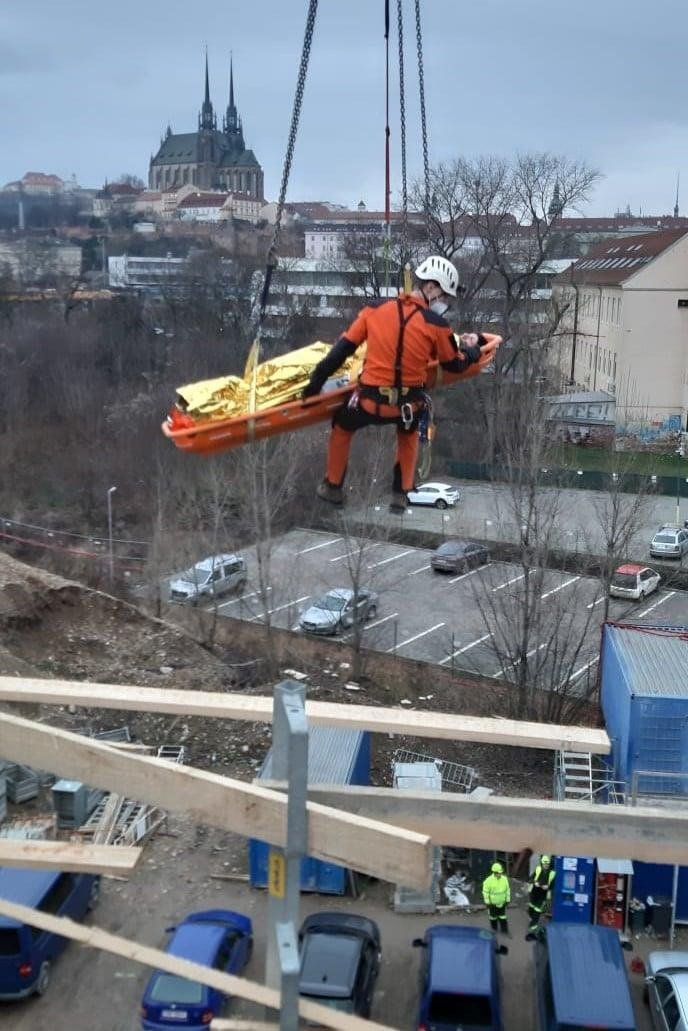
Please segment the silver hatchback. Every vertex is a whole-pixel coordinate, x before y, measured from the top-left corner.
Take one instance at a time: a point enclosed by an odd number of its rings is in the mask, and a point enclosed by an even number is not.
[[[665,525],[653,536],[650,546],[650,553],[652,557],[671,558],[682,558],[683,554],[688,552],[688,529],[672,525]]]
[[[653,1026],[658,1031],[688,1031],[688,951],[656,951],[649,954],[646,964],[646,983],[645,998],[649,1005]]]

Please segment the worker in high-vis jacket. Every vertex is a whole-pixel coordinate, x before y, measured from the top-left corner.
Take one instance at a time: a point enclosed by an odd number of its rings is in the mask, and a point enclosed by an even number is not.
[[[509,881],[500,862],[494,862],[491,867],[491,871],[484,881],[482,887],[484,903],[487,907],[491,926],[494,931],[499,931],[510,938],[506,909],[510,901],[510,888]]]
[[[370,300],[344,334],[314,369],[303,395],[307,398],[318,394],[327,380],[363,343],[367,342],[365,359],[356,390],[334,415],[329,443],[325,479],[316,489],[319,498],[336,506],[344,504],[343,487],[353,435],[358,430],[369,425],[394,424],[397,431],[397,445],[392,484],[391,511],[403,513],[408,506],[407,492],[413,489],[419,441],[419,418],[427,401],[425,393],[429,366],[435,359],[448,374],[462,373],[481,359],[481,348],[495,347],[479,334],[463,334],[458,347],[452,330],[444,316],[460,288],[456,267],[445,256],[428,257],[415,271],[416,288],[393,299]]]
[[[551,899],[555,875],[555,871],[552,865],[550,856],[543,854],[534,869],[529,884],[529,901],[528,908],[529,926],[527,936],[528,940],[537,933],[544,908]]]

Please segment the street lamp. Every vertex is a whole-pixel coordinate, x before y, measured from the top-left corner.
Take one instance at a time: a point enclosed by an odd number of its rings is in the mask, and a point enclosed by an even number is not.
[[[107,492],[107,505],[108,527],[109,553],[109,576],[110,586],[112,586],[114,579],[114,566],[113,543],[112,510],[112,494],[117,490],[117,486],[111,486]]]
[[[676,525],[680,527],[680,469],[677,469],[676,482]],[[677,456],[682,459],[685,455],[685,442],[682,440],[676,452]]]

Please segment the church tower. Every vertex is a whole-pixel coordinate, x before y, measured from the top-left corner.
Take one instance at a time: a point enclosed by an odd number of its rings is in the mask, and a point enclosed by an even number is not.
[[[241,118],[238,116],[234,98],[233,69],[233,60],[230,56],[230,70],[229,101],[223,123],[223,131],[228,138],[233,149],[239,152],[243,152],[245,148]]]
[[[214,135],[217,129],[217,123],[210,97],[208,61],[207,49],[206,47],[205,64],[205,94],[198,121],[199,129],[197,143],[197,161],[199,166],[197,174],[197,185],[203,189],[212,188],[215,184],[216,148]]]

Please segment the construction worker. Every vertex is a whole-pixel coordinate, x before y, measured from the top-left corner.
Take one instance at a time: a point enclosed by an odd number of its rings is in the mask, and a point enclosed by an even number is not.
[[[526,939],[531,940],[537,933],[544,908],[551,899],[553,885],[555,878],[555,871],[552,866],[550,856],[543,854],[533,871],[529,886],[529,903],[528,908],[529,926]]]
[[[481,358],[481,346],[488,342],[479,334],[465,334],[458,349],[451,329],[444,317],[459,288],[458,271],[444,256],[431,256],[415,270],[416,286],[410,294],[401,292],[397,298],[370,300],[345,333],[314,369],[303,395],[307,398],[318,394],[329,377],[367,340],[366,354],[357,389],[334,415],[329,444],[325,479],[317,488],[317,497],[336,506],[344,503],[343,486],[353,434],[367,425],[394,424],[397,429],[397,446],[393,477],[391,511],[403,513],[408,506],[407,492],[413,489],[418,447],[419,416],[426,402],[424,389],[428,376],[428,365],[436,358],[442,369],[451,374],[461,373]]]
[[[484,881],[482,887],[484,903],[488,908],[489,917],[491,926],[494,931],[501,931],[507,938],[511,937],[508,927],[506,908],[510,901],[510,887],[508,879],[500,862],[494,862],[491,867],[491,872]]]

